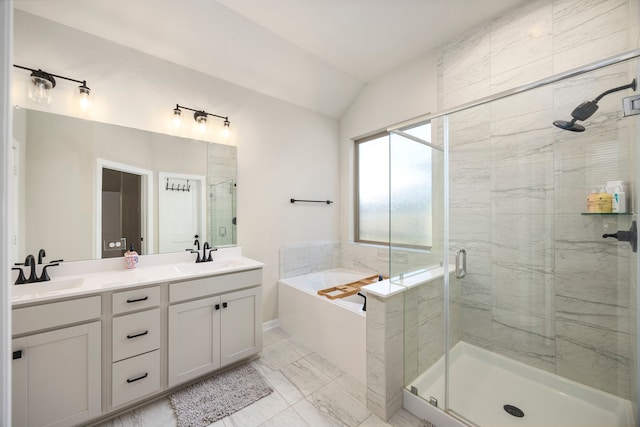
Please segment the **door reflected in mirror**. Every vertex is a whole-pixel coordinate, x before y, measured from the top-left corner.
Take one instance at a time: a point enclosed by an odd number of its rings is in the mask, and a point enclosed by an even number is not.
[[[81,260],[120,256],[130,243],[142,254],[182,251],[193,246],[193,235],[198,234],[201,242],[207,241],[216,246],[236,245],[236,173],[237,147],[185,138],[21,108],[14,108],[14,130],[13,149],[16,174],[13,209],[14,213],[12,259],[16,263],[44,247],[52,259]],[[166,178],[175,179],[174,186],[189,181],[192,191],[166,191]],[[110,213],[120,211],[122,223],[111,222]],[[140,184],[133,176],[123,175],[117,185],[116,171],[140,176]],[[102,166],[113,171],[114,175],[104,176]],[[107,191],[103,196],[103,182]],[[182,197],[189,194],[189,202]]]

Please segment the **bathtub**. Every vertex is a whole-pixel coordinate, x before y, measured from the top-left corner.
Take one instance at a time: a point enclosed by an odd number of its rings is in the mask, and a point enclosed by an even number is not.
[[[366,312],[362,310],[364,299],[357,295],[331,300],[323,296],[316,295],[318,290],[353,282],[372,275],[371,273],[364,273],[340,268],[313,273],[280,280],[278,284],[278,309],[281,328],[336,366],[362,383],[366,385]]]

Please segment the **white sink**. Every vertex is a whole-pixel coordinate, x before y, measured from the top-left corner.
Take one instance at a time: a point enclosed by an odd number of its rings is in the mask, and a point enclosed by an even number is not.
[[[84,282],[84,278],[74,278],[70,279],[54,279],[50,281],[43,282],[39,282],[17,285],[11,286],[13,299],[20,298],[33,298],[45,296],[49,296],[56,293],[63,293],[67,290],[71,290],[82,286]]]
[[[192,263],[175,265],[174,267],[177,272],[187,274],[198,274],[211,272],[237,268],[250,265],[248,263],[240,259],[234,258],[221,258],[213,261],[200,263]]]

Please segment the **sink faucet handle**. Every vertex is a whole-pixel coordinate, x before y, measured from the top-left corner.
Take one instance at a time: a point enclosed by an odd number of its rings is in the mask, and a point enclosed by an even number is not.
[[[17,285],[24,284],[26,281],[22,268],[18,267],[13,267],[10,269],[19,271],[19,273],[15,283],[13,284]]]
[[[196,258],[195,262],[198,263],[202,262],[199,251],[191,250],[190,249],[190,253],[195,253],[197,254],[197,258]]]
[[[60,264],[58,263],[49,263],[43,267],[40,278],[37,280],[40,282],[49,281],[51,280],[48,274],[47,269],[49,267],[57,266]]]
[[[210,248],[209,250],[209,254],[207,260],[208,261],[213,261],[212,254],[212,252],[219,250],[218,249],[214,247],[215,248]]]

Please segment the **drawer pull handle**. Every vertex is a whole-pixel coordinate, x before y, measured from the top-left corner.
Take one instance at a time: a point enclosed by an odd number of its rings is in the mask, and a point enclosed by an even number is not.
[[[137,334],[131,335],[127,335],[127,338],[130,339],[136,338],[142,336],[146,335],[150,332],[147,330],[145,331]]]
[[[149,300],[147,299],[150,297],[146,296],[145,297],[134,299],[127,299],[126,302],[129,303],[133,303],[143,301]]]
[[[134,378],[130,378],[126,380],[128,384],[129,383],[132,383],[143,379],[147,377],[148,377],[148,373],[146,373],[138,377]]]

